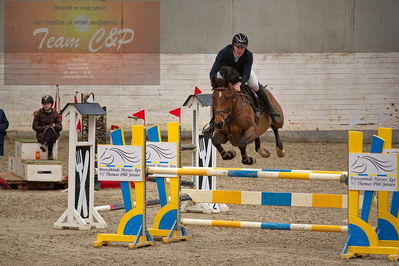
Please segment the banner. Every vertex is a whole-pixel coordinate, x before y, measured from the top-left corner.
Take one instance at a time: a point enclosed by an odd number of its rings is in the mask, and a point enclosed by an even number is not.
[[[143,181],[142,160],[142,147],[138,146],[124,145],[97,145],[98,153],[98,180],[103,181]]]
[[[349,153],[349,175],[348,180],[349,190],[388,191],[398,191],[398,155],[396,154],[363,153]]]
[[[146,166],[149,167],[177,168],[177,144],[172,142],[146,142]],[[161,174],[157,175],[155,174],[151,176],[172,177],[176,175],[171,175]]]
[[[4,81],[6,85],[27,84],[31,85],[54,84],[70,85],[74,84],[97,85],[158,85],[160,77],[160,3],[156,1],[143,2],[127,1],[32,1],[6,1],[4,5],[4,34],[5,58]]]

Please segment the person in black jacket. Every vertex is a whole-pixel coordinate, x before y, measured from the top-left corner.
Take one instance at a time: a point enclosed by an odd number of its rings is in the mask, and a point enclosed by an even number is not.
[[[32,124],[32,128],[36,133],[36,137],[39,143],[41,143],[40,149],[44,152],[48,151],[48,160],[54,160],[53,151],[54,142],[55,143],[59,137],[62,130],[62,125],[59,113],[55,110],[52,107],[54,103],[52,96],[48,95],[44,95],[41,100],[42,108],[34,112],[34,119]]]
[[[4,137],[6,133],[5,132],[9,125],[9,123],[6,116],[4,111],[1,108],[0,110],[0,156],[3,156],[4,154]]]
[[[247,84],[259,97],[262,101],[273,122],[279,123],[279,114],[275,111],[268,98],[266,92],[266,88],[260,84],[252,68],[253,60],[253,55],[251,51],[247,49],[248,45],[248,39],[246,35],[242,33],[237,33],[232,40],[232,44],[228,45],[218,52],[215,61],[210,72],[210,77],[211,79],[218,76],[220,68],[223,66],[228,66],[232,67],[238,71],[242,79],[233,85],[238,92],[243,84]],[[208,127],[201,132],[205,135],[211,135],[214,130],[213,116]]]

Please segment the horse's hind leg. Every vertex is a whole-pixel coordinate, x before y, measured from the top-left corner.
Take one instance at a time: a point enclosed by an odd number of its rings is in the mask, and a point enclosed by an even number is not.
[[[256,152],[258,152],[262,157],[266,158],[270,157],[270,152],[265,148],[261,146],[261,143],[259,137],[255,139],[255,148]]]
[[[283,146],[283,144],[281,140],[279,135],[278,128],[272,126],[273,131],[275,136],[276,146],[276,151],[278,156],[280,157],[284,157],[285,153]]]
[[[222,157],[223,160],[229,160],[233,159],[236,155],[236,152],[232,150],[226,151],[225,150],[222,146],[221,144],[227,142],[227,138],[225,136],[221,136],[220,134],[215,133],[213,137],[212,138],[212,143],[216,148]]]

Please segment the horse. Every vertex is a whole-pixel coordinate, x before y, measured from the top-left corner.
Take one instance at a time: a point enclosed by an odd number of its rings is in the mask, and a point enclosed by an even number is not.
[[[223,66],[220,71],[223,78],[215,77],[211,79],[212,89],[212,104],[215,129],[214,133],[212,137],[212,142],[224,160],[231,160],[237,155],[234,150],[225,151],[222,145],[229,141],[234,146],[240,149],[243,164],[251,165],[256,162],[255,158],[248,156],[246,151],[247,145],[255,141],[255,149],[262,157],[267,158],[270,156],[270,152],[265,148],[261,146],[260,137],[270,126],[274,133],[276,145],[276,152],[279,157],[283,157],[285,153],[282,142],[279,135],[278,129],[282,128],[284,124],[284,118],[283,111],[280,105],[271,93],[267,90],[267,94],[274,108],[280,115],[280,119],[279,123],[274,123],[267,112],[262,112],[258,117],[250,103],[250,96],[234,89],[233,84],[237,82],[239,78],[238,72],[233,68]]]

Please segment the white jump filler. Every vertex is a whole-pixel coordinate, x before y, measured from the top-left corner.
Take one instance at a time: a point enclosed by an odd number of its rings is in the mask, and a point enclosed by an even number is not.
[[[54,224],[54,228],[61,229],[69,229],[90,230],[92,227],[97,228],[106,228],[107,224],[100,215],[94,208],[94,174],[95,134],[95,115],[105,115],[105,112],[98,103],[82,103],[78,104],[68,103],[61,112],[66,116],[69,116],[69,150],[68,173],[68,206],[66,210]],[[85,114],[89,117],[88,140],[79,142],[77,138],[76,122],[78,117]]]

